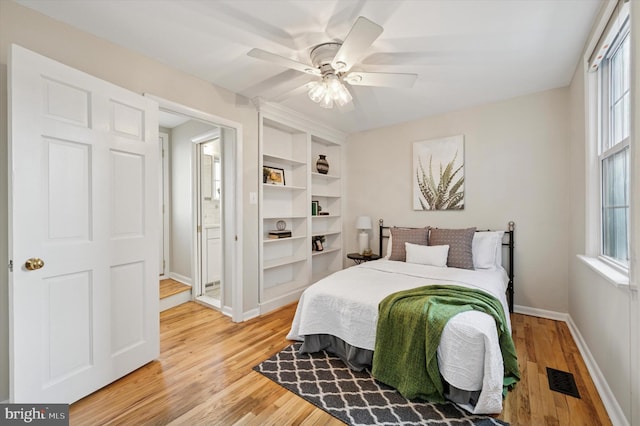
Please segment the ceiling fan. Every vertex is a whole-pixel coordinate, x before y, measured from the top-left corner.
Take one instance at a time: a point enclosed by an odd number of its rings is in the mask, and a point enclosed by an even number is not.
[[[304,85],[308,92],[310,99],[325,108],[332,108],[335,103],[342,107],[352,100],[352,96],[344,83],[354,86],[374,86],[404,88],[411,88],[417,78],[417,74],[397,73],[381,73],[357,71],[351,69],[365,52],[384,30],[381,26],[361,16],[357,19],[343,42],[328,42],[317,45],[311,49],[310,54],[311,65],[293,60],[279,55],[255,48],[248,52],[248,56],[267,61],[295,70],[315,76],[320,77]]]

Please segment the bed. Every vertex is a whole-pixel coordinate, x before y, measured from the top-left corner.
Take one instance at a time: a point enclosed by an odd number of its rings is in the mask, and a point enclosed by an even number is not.
[[[337,272],[317,282],[305,290],[301,297],[287,339],[303,341],[301,351],[310,353],[325,350],[337,354],[351,369],[360,370],[371,367],[374,354],[379,303],[386,297],[401,291],[435,284],[456,286],[479,290],[496,298],[505,312],[507,331],[512,332],[508,314],[513,306],[513,222],[507,231],[476,231],[474,227],[463,230],[436,230],[437,228],[408,228],[386,227],[380,219],[380,253],[383,254],[384,242],[388,241],[386,254],[382,259],[363,263]],[[445,397],[473,414],[498,414],[502,409],[504,368],[495,319],[485,313],[472,310],[455,315],[444,327],[437,350],[438,367],[446,388]],[[470,269],[463,268],[451,259],[453,247],[457,250],[461,247],[465,250],[464,261],[468,263],[470,254],[475,262]],[[428,245],[424,238],[424,229],[435,242],[449,242],[447,252],[444,256],[448,267],[443,265],[442,244]],[[503,246],[507,248],[506,269],[502,265]],[[400,253],[400,247],[404,247],[406,252]]]

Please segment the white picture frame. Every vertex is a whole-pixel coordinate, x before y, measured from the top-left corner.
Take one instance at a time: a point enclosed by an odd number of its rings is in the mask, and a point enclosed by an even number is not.
[[[413,205],[413,210],[464,210],[464,134],[449,137],[413,142],[413,171],[412,175]]]

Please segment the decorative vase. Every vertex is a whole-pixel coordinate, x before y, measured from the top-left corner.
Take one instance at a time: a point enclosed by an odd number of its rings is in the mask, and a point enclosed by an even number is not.
[[[329,170],[329,164],[327,160],[325,155],[320,154],[318,159],[316,163],[316,166],[318,173],[323,174],[327,174]]]

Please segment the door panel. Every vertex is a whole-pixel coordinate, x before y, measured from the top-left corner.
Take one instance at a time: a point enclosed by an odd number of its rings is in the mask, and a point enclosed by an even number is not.
[[[59,240],[87,242],[90,238],[90,218],[92,204],[90,190],[91,145],[49,138],[44,138],[45,177],[47,188],[47,215],[48,241],[53,242]]]
[[[110,103],[110,110],[111,128],[114,133],[127,137],[142,141],[144,138],[144,111],[136,107],[112,100]]]
[[[44,94],[43,111],[46,116],[53,119],[84,127],[89,127],[90,107],[90,92],[58,81],[51,80],[44,76],[42,80]]]
[[[112,150],[110,154],[111,168],[110,172],[113,183],[111,195],[111,201],[113,222],[112,238],[135,238],[144,235],[144,163],[144,157],[140,155]]]
[[[89,311],[92,283],[90,270],[48,278],[44,280],[42,300],[42,308],[44,315],[47,319],[42,337],[45,356],[41,357],[43,362],[42,368],[45,375],[45,386],[52,386],[68,377],[76,374],[91,367],[93,360],[90,348],[93,337],[91,327],[91,316]]]
[[[132,264],[118,265],[111,268],[111,281],[113,304],[112,302],[111,323],[112,334],[111,336],[112,356],[119,356],[135,346],[144,344],[144,316],[139,307],[144,305],[144,263],[137,262]]]
[[[159,353],[158,241],[159,237],[158,202],[158,163],[157,106],[155,102],[17,46],[12,46],[9,69],[9,95],[10,119],[9,158],[10,162],[9,251],[15,266],[10,276],[10,313],[11,401],[35,403],[73,402],[156,358]],[[45,265],[39,269],[30,270],[24,265],[28,258],[41,258]]]

